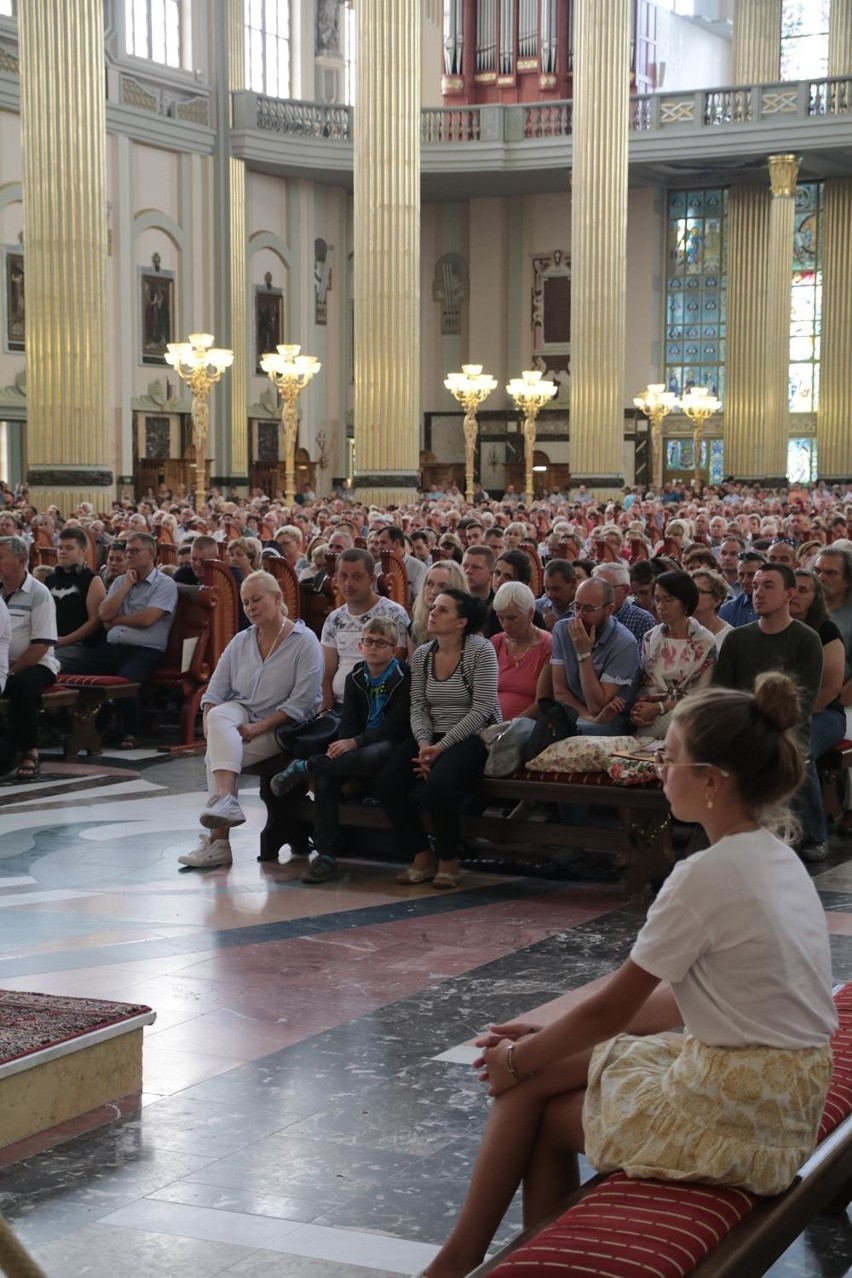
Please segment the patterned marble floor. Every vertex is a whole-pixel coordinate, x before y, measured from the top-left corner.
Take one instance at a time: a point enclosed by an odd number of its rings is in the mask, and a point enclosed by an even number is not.
[[[0,987],[148,1002],[159,1015],[146,1034],[142,1102],[108,1108],[0,1153],[0,1208],[52,1278],[239,1275],[248,1278],[384,1278],[422,1269],[445,1236],[463,1194],[488,1102],[469,1068],[471,1036],[493,1021],[574,996],[623,960],[644,914],[642,904],[626,903],[615,885],[493,873],[469,873],[457,894],[400,888],[380,861],[352,860],[340,881],[314,888],[301,885],[302,861],[264,867],[254,860],[262,810],[254,790],[243,791],[249,823],[236,832],[234,868],[203,873],[179,870],[175,859],[193,840],[204,787],[202,762],[138,751],[86,765],[48,761],[38,784],[0,786]],[[848,1215],[815,1223],[770,1271],[774,1278],[837,1278],[852,1274],[852,1221]],[[838,842],[816,880],[829,916],[836,978],[852,980],[852,845]],[[506,1240],[520,1223],[513,1207],[497,1240]]]

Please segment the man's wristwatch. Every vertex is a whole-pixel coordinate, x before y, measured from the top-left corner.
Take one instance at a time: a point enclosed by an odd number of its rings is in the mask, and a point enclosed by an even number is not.
[[[589,659],[591,655],[590,653],[580,654],[582,653],[577,653],[577,658],[578,662],[582,662]]]

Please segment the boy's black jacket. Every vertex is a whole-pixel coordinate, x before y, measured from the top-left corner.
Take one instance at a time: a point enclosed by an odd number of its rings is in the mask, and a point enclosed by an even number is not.
[[[388,697],[380,723],[370,730],[366,729],[370,706],[368,675],[365,663],[360,661],[346,677],[341,720],[336,739],[354,738],[360,747],[384,741],[395,741],[404,739],[410,732],[410,701],[411,673],[406,663],[399,663],[399,669],[388,676]]]

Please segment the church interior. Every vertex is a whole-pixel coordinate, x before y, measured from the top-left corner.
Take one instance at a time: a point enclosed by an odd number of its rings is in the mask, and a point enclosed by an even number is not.
[[[500,386],[480,418],[476,473],[487,491],[525,484],[524,436],[505,384],[530,368],[554,380],[557,392],[538,420],[535,481],[541,494],[581,483],[604,495],[660,479],[841,481],[850,475],[849,406],[852,401],[852,2],[845,0],[65,0],[0,0],[0,480],[64,511],[196,484],[243,492],[281,488],[286,446],[280,403],[261,358],[288,343],[322,363],[298,409],[295,484],[387,506],[465,478],[463,415],[444,379],[476,361]],[[535,858],[477,864],[453,893],[397,885],[389,862],[360,845],[334,883],[306,889],[296,854],[267,865],[255,859],[264,816],[255,779],[239,792],[249,821],[233,835],[234,866],[196,874],[177,867],[206,795],[203,760],[144,748],[67,761],[58,746],[44,750],[41,779],[0,786],[0,990],[146,1005],[157,1017],[144,1027],[142,1086],[0,1147],[0,1211],[48,1277],[390,1278],[424,1271],[446,1236],[464,1195],[489,1101],[470,1067],[478,1033],[520,1013],[568,1007],[623,962],[650,904],[615,883]],[[848,1211],[816,1217],[767,1272],[774,1278],[848,1278],[852,1273],[852,1219]],[[835,982],[852,981],[852,846],[832,833],[828,860],[810,869],[826,914]],[[190,389],[166,359],[168,344],[204,333],[231,357],[209,400],[209,426],[201,450]],[[657,457],[635,397],[654,384],[680,396],[702,387],[720,404],[698,438],[687,413],[668,416]],[[522,1226],[515,1202],[494,1243],[504,1245]],[[84,1086],[69,1064],[65,1087]]]

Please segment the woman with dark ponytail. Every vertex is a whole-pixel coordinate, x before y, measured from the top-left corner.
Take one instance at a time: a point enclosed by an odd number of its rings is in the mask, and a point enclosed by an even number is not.
[[[496,1026],[478,1042],[484,1050],[475,1065],[495,1098],[465,1204],[446,1244],[427,1268],[428,1278],[461,1278],[480,1262],[519,1183],[523,1181],[525,1226],[552,1215],[577,1182],[576,1153],[583,1152],[598,1171],[622,1169],[630,1176],[736,1185],[765,1196],[784,1191],[813,1149],[832,1069],[829,1041],[838,1023],[831,995],[831,964],[824,913],[812,881],[797,855],[778,835],[788,823],[787,801],[802,781],[803,761],[796,737],[799,709],[797,689],[784,674],[768,673],[758,677],[753,694],[715,688],[686,696],[672,714],[658,768],[675,817],[702,824],[712,845],[679,863],[663,886],[626,961],[603,986],[544,1029],[522,1020]]]

